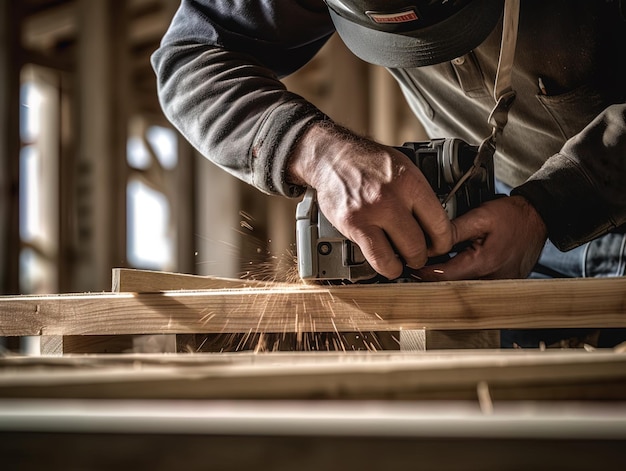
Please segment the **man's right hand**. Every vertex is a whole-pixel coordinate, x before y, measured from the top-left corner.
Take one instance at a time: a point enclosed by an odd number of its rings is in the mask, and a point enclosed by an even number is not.
[[[414,270],[423,267],[429,257],[447,253],[452,249],[453,227],[439,200],[419,169],[400,151],[357,136],[329,122],[321,122],[311,126],[300,139],[293,152],[288,170],[290,183],[310,186],[316,190],[318,203],[325,216],[341,233],[359,246],[366,259],[377,272],[390,279],[398,278],[403,270],[403,263]]]

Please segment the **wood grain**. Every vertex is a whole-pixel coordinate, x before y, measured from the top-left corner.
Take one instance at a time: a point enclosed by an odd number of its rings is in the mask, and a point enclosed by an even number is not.
[[[175,290],[227,289],[232,288],[261,287],[269,287],[278,285],[278,283],[255,280],[238,279],[210,276],[204,276],[157,271],[121,268],[113,268],[112,273],[112,292],[138,292],[145,293]]]
[[[39,335],[90,335],[174,333],[317,332],[383,331],[407,329],[472,330],[477,329],[586,327],[599,328],[626,327],[626,278],[599,279],[459,281],[455,282],[338,286],[334,287],[246,288],[224,290],[176,291],[157,293],[106,293],[0,297],[0,336]]]
[[[390,352],[237,353],[174,355],[80,355],[65,357],[0,357],[0,397],[26,398],[31,397],[131,399],[324,399],[477,399],[477,384],[486,384],[493,400],[556,399],[626,399],[626,355],[609,350],[586,351],[574,350],[443,351],[411,353]]]

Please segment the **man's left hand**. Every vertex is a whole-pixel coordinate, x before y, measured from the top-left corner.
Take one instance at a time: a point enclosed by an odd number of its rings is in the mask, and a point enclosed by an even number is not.
[[[521,195],[501,198],[487,202],[452,221],[454,233],[454,244],[470,244],[445,263],[425,266],[414,274],[424,281],[434,281],[472,279],[526,278],[532,270],[537,261],[544,246],[547,236],[545,223],[531,204]]]

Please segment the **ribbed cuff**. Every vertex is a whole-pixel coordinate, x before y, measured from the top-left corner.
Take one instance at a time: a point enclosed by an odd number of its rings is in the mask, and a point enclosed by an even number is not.
[[[262,191],[271,194],[276,194],[289,197],[296,197],[302,194],[304,190],[302,186],[291,184],[286,181],[286,170],[291,152],[298,140],[309,126],[314,123],[329,118],[311,104],[303,100],[294,100],[282,104],[272,110],[266,117],[254,141],[252,152],[253,185]]]

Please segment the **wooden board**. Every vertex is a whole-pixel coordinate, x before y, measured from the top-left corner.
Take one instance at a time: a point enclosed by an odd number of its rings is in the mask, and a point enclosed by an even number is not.
[[[144,399],[440,399],[498,400],[556,399],[626,399],[626,355],[613,350],[598,350],[591,352],[581,350],[534,350],[430,352],[412,353],[389,352],[235,353],[180,355],[84,355],[60,357],[0,357],[0,397]]]
[[[112,292],[131,292],[146,293],[176,290],[192,290],[263,287],[281,286],[279,283],[254,280],[206,276],[136,269],[114,268],[112,272]]]
[[[626,458],[626,404],[613,401],[496,402],[492,413],[487,414],[472,401],[326,401],[317,399],[296,401],[280,400],[166,400],[0,399],[0,453],[4,469],[26,471],[78,470],[101,471],[137,469],[155,471],[168,471],[181,468],[187,471],[223,470],[228,471],[271,470],[326,471],[422,469],[436,471],[568,470],[578,471],[623,469]]]
[[[40,335],[90,335],[178,333],[313,332],[342,332],[417,329],[455,330],[464,329],[543,328],[585,327],[596,328],[626,327],[626,277],[605,279],[506,280],[315,287],[304,286],[148,293],[104,293],[0,297],[0,336]]]
[[[156,292],[168,290],[180,290],[217,289],[251,287],[264,287],[268,288],[287,285],[275,282],[215,277],[136,269],[114,268],[112,272],[112,292]],[[459,348],[500,348],[500,336],[498,330],[451,330],[441,331],[420,329],[418,330],[404,330],[395,336],[400,344],[395,344],[395,349],[399,348],[408,351]],[[79,350],[66,348],[67,353],[86,353],[85,347]],[[182,339],[178,338],[177,344],[193,344],[190,338]],[[91,353],[104,353],[99,349],[94,349]],[[218,351],[228,345],[220,345]],[[81,345],[85,345],[85,340],[81,340]]]

